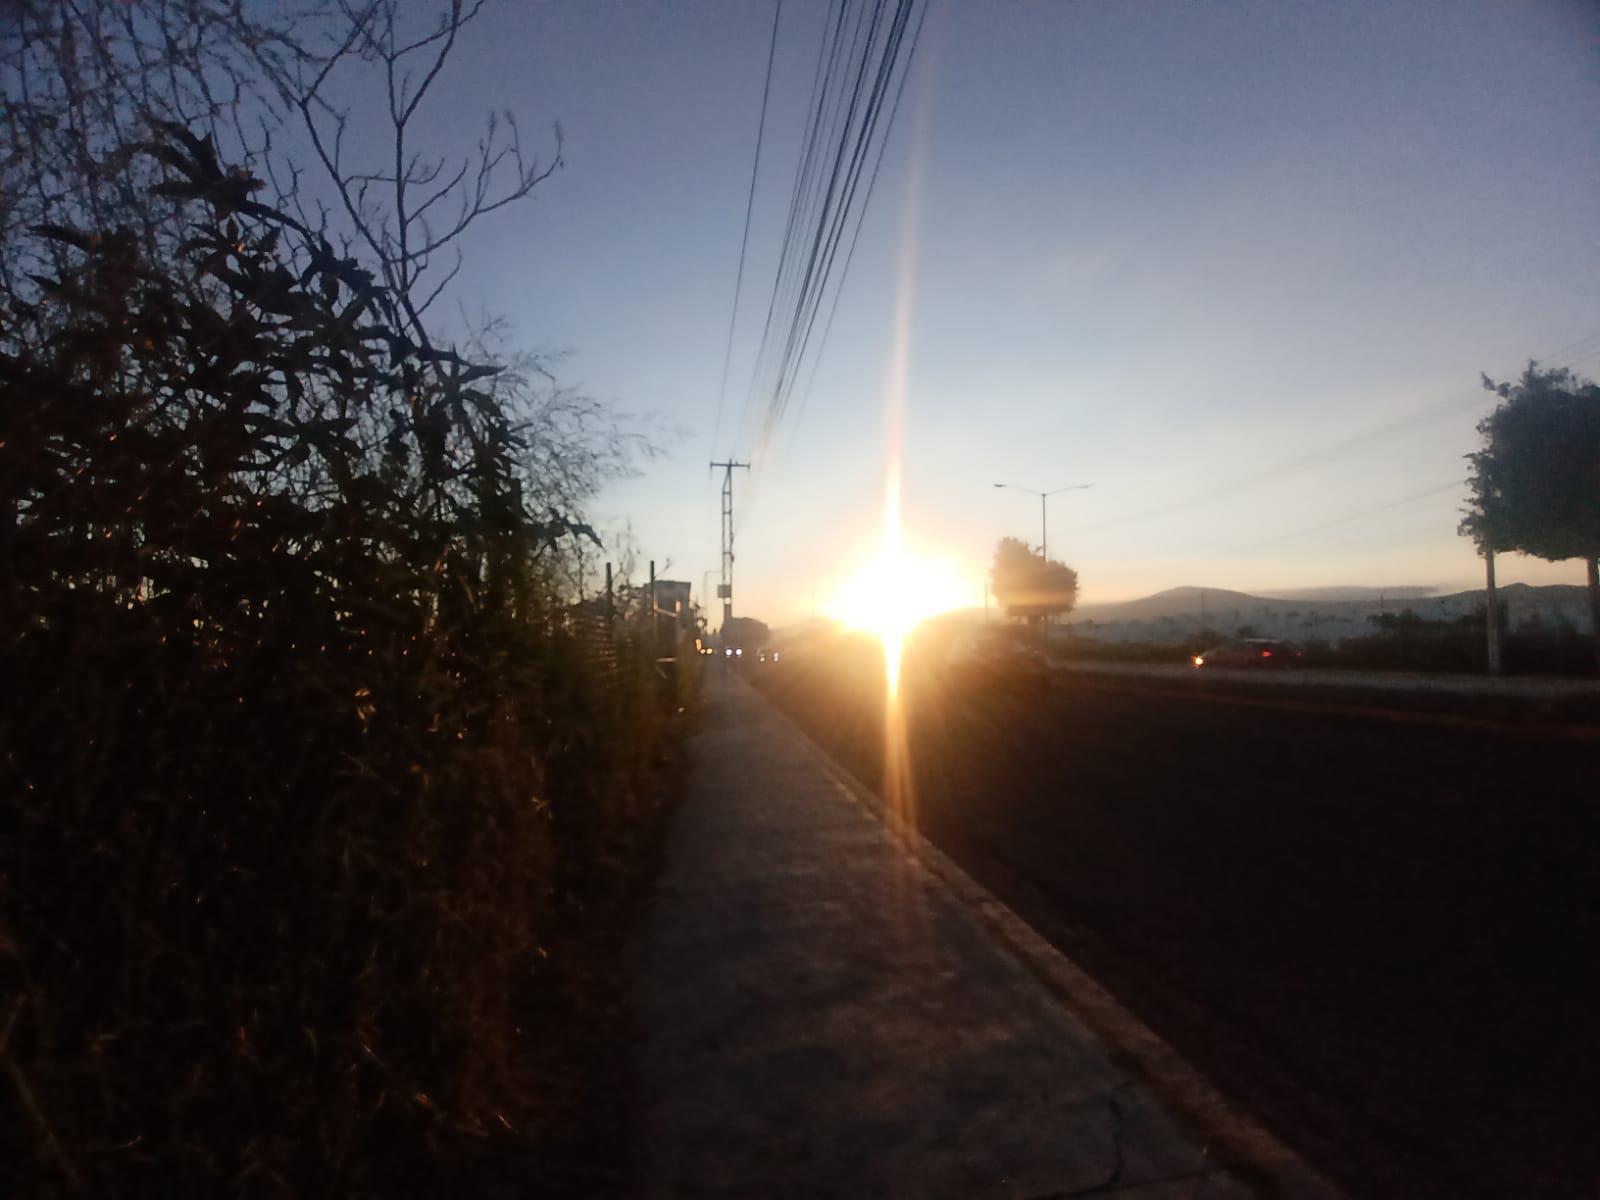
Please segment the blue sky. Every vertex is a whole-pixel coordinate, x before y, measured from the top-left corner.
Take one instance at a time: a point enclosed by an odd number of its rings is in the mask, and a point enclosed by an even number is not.
[[[1472,585],[1481,568],[1455,527],[1474,422],[1489,406],[1477,372],[1511,376],[1530,355],[1600,374],[1600,15],[1585,3],[965,3],[936,1],[816,384],[738,486],[740,611],[781,621],[811,613],[876,536],[883,485],[885,384],[911,187],[918,186],[904,462],[907,542],[950,559],[977,593],[999,536],[1038,537],[1038,503],[992,483],[1096,485],[1051,502],[1051,550],[1079,568],[1086,603],[1187,584],[1262,590],[1342,583]],[[744,394],[772,280],[825,3],[786,2],[722,438],[712,437],[772,11],[768,2],[570,3],[511,4],[489,15],[465,43],[430,132],[449,137],[487,107],[515,109],[528,137],[561,121],[568,164],[528,202],[475,229],[456,297],[508,316],[519,344],[563,353],[562,380],[668,429],[665,457],[598,498],[597,516],[697,588],[718,561],[718,486],[707,460],[757,451]],[[1582,566],[1507,559],[1502,578],[1578,583]]]

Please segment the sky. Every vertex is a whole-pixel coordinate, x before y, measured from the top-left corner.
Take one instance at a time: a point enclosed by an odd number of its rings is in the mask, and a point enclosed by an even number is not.
[[[1409,3],[934,2],[834,324],[811,386],[765,443],[746,389],[772,283],[826,3],[784,3],[729,386],[713,437],[774,6],[764,0],[707,0],[678,4],[549,0],[494,9],[467,36],[425,133],[459,137],[488,108],[513,110],[530,142],[560,121],[566,165],[528,200],[473,229],[456,298],[509,319],[515,344],[558,355],[561,381],[636,416],[665,452],[597,497],[594,513],[613,539],[624,529],[662,575],[714,585],[719,559],[719,484],[709,460],[757,457],[737,478],[736,611],[781,624],[817,612],[879,536],[898,302],[906,325],[902,478],[906,544],[946,561],[976,601],[997,539],[1039,540],[1039,501],[995,482],[1040,489],[1093,484],[1050,501],[1050,551],[1079,570],[1083,603],[1129,598],[1184,584],[1259,591],[1344,584],[1478,586],[1482,563],[1456,530],[1475,422],[1493,405],[1478,376],[1513,377],[1529,357],[1600,376],[1600,9],[1580,1]],[[1582,565],[1502,557],[1501,581],[1582,582]]]

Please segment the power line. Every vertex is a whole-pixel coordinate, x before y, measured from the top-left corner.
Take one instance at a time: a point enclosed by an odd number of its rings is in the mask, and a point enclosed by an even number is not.
[[[822,196],[823,207],[810,242],[810,248],[793,319],[790,324],[783,357],[779,365],[780,386],[793,347],[799,319],[811,290],[811,284],[817,270],[836,208],[841,172],[851,140],[851,133],[866,76],[867,62],[882,16],[883,2],[874,5],[864,53],[849,92],[849,103],[843,115],[843,133],[832,156],[832,164]],[[858,17],[855,42],[859,42],[861,21]]]
[[[756,434],[755,459],[763,462],[808,358],[814,366],[828,337],[826,325],[818,342],[815,326],[832,287],[836,304],[854,254],[847,250],[843,272],[837,270],[840,245],[850,232],[850,249],[856,245],[926,15],[926,1],[918,12],[917,0],[877,0],[852,8],[851,0],[841,0],[831,7],[822,37],[804,137],[769,303],[740,426]],[[762,472],[753,472],[745,517],[752,511]],[[862,176],[868,175],[866,192],[861,191]]]
[[[1290,539],[1304,536],[1356,520],[1407,505],[1453,489],[1466,487],[1466,480],[1455,479],[1386,503],[1344,514],[1316,524],[1292,530],[1262,541],[1235,548],[1234,552],[1243,552],[1277,544]],[[1600,342],[1600,331],[1596,331],[1555,352],[1556,357],[1568,357],[1568,367],[1593,355],[1600,345],[1588,349],[1575,358],[1569,357],[1573,350],[1582,349],[1590,343]],[[1425,409],[1418,415],[1426,415],[1429,411]],[[1416,423],[1412,420],[1400,424]]]
[[[803,149],[798,161],[774,280],[740,423],[741,429],[747,424],[765,359],[783,285],[790,272],[790,259],[801,214],[811,187],[811,168],[819,143],[819,136],[828,104],[827,95],[841,46],[848,0],[835,0],[830,7],[832,18],[824,26],[803,135]],[[833,29],[831,39],[828,32],[830,23]]]
[[[1307,452],[1251,474],[1238,477],[1216,488],[1110,520],[1079,532],[1089,532],[1112,528],[1187,510],[1202,504],[1208,504],[1291,474],[1303,467],[1340,456],[1349,451],[1383,439],[1392,434],[1434,419],[1470,402],[1480,402],[1485,393],[1479,387],[1440,400],[1406,416]]]
[[[848,0],[830,0],[829,15],[824,21],[802,135],[803,149],[797,163],[774,282],[739,422],[739,431],[748,428],[756,389],[777,309],[781,285],[790,272],[789,264],[797,230],[810,219],[802,214],[808,212],[811,187],[811,165],[821,145],[820,136],[829,106],[828,92],[843,41]],[[763,475],[752,470],[748,501],[743,510],[745,517],[754,506]]]
[[[1465,481],[1459,479],[1449,481],[1383,504],[1343,514],[1323,522],[1282,533],[1265,540],[1233,548],[1230,552],[1239,553],[1251,551],[1315,533],[1329,528],[1410,504],[1443,492],[1464,487]]]
[[[782,10],[782,0],[777,0],[775,9],[764,83],[754,158],[751,175],[736,277],[736,285],[728,332],[724,363],[719,387],[717,411],[712,447],[714,453],[719,436],[736,327],[754,198],[759,170],[766,118],[775,58],[775,50]]]
[[[846,147],[841,143],[830,182],[830,199],[839,188],[839,198],[830,215],[825,208],[822,227],[813,249],[817,270],[817,285],[801,298],[768,408],[768,431],[782,418],[797,374],[804,359],[837,252],[853,206],[867,154],[882,113],[912,9],[908,1],[897,6],[863,111],[861,130],[846,160]],[[850,116],[854,115],[867,75],[865,58],[852,93]],[[876,11],[868,45],[875,37],[881,11]]]
[[[813,357],[805,388],[802,392],[796,419],[802,417],[814,385],[817,371],[823,356],[850,270],[861,231],[889,142],[887,133],[880,143],[867,188],[866,195],[859,211],[837,287],[834,294],[817,352]],[[889,115],[888,129],[892,131],[910,75],[909,64],[914,59],[928,11],[926,5],[919,15],[907,57],[908,67],[902,74]]]
[[[1347,453],[1384,440],[1390,436],[1448,415],[1459,409],[1489,402],[1491,394],[1480,387],[1473,387],[1428,404],[1401,417],[1331,443],[1248,475],[1238,477],[1215,488],[1081,529],[1080,533],[1091,533],[1168,515],[1222,499],[1284,477],[1303,467],[1337,458]],[[1563,357],[1600,337],[1599,330],[1557,351],[1554,357]],[[1591,351],[1586,351],[1577,358],[1570,358],[1562,365],[1570,366],[1590,355]]]
[[[746,426],[760,396],[766,399],[759,440],[765,445],[781,421],[808,357],[814,363],[828,337],[825,324],[821,341],[816,341],[816,322],[832,287],[835,301],[848,270],[926,13],[926,3],[918,14],[916,0],[877,0],[850,13],[848,0],[831,10],[832,19],[819,52],[819,68],[777,270],[745,408]],[[842,274],[835,271],[846,233],[851,233]],[[864,175],[868,175],[866,191],[860,190]]]

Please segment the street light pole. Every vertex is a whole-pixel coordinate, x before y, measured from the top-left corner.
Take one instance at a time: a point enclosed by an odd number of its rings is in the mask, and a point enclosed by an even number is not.
[[[711,609],[706,605],[705,601],[708,594],[709,578],[718,569],[714,567],[705,570],[702,575],[701,603],[700,607],[708,639],[710,635],[709,622]]]
[[[1041,508],[1041,557],[1048,559],[1047,524],[1047,499],[1062,492],[1074,490],[1082,490],[1095,486],[1092,484],[1072,485],[1047,491],[1042,491],[1013,484],[1003,483],[994,483],[994,488],[1009,488],[1040,497]]]

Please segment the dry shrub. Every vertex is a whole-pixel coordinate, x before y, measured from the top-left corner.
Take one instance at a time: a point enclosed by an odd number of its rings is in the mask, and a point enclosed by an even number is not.
[[[550,940],[623,860],[641,767],[662,725],[641,658],[626,646],[601,663],[575,633],[549,582],[576,524],[549,510],[534,515],[518,418],[492,390],[492,372],[406,339],[373,280],[290,219],[251,202],[249,181],[218,167],[208,145],[172,129],[152,151],[170,166],[166,193],[192,206],[194,227],[177,263],[148,263],[131,236],[45,229],[76,265],[40,282],[44,301],[0,313],[0,1028],[0,1152],[19,1194],[196,1195],[446,1194],[452,1165],[474,1144],[520,1129],[549,1103],[524,1069],[530,1045],[562,1031],[526,1027],[529,991],[561,983],[549,967]]]

